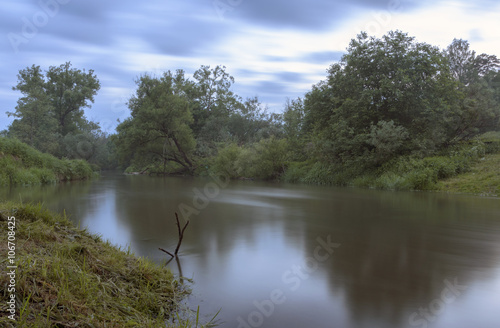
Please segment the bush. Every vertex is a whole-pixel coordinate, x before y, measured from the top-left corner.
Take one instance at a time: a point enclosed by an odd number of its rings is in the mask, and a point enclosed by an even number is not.
[[[33,174],[41,184],[49,184],[56,183],[58,180],[55,173],[52,171],[46,168],[32,168],[31,171]]]
[[[242,168],[238,164],[238,158],[242,155],[243,149],[239,147],[236,144],[232,143],[219,150],[219,151],[214,160],[213,165],[213,169],[218,173],[222,174],[231,178],[236,178],[242,176],[240,175]]]
[[[377,178],[372,182],[372,186],[378,189],[397,190],[405,190],[412,189],[408,181],[405,177],[400,175],[393,172],[389,172],[382,175]]]
[[[253,177],[266,180],[274,180],[279,179],[286,170],[288,163],[288,145],[286,139],[279,139],[272,137],[271,138],[262,140],[254,146],[254,152],[255,156],[252,161],[251,171]]]
[[[288,145],[286,139],[279,139],[272,137],[267,139],[263,139],[259,142],[249,147],[239,147],[235,144],[230,144],[221,149],[213,161],[213,168],[215,172],[234,178],[241,177],[253,178],[267,180],[278,180],[286,170],[288,163],[289,152],[288,151]]]
[[[431,168],[427,167],[426,168],[412,172],[407,175],[405,180],[405,184],[412,190],[428,190],[433,189],[437,180],[437,171]]]
[[[308,162],[293,162],[288,165],[288,166],[281,179],[285,182],[293,183],[300,182],[304,182],[304,179],[307,175],[311,168],[313,164],[314,163]]]

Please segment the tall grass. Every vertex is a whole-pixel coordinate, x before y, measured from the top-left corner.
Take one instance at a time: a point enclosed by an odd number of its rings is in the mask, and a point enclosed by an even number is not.
[[[94,175],[93,171],[90,165],[86,162],[82,160],[75,160],[59,159],[51,155],[43,153],[27,145],[16,139],[0,137],[0,186],[27,185],[46,184],[55,183],[60,181],[88,179]]]
[[[401,190],[434,190],[439,180],[445,179],[469,172],[474,164],[487,153],[487,147],[482,141],[475,141],[451,147],[434,156],[422,158],[415,156],[399,156],[377,168],[364,167],[362,162],[349,165],[337,165],[321,162],[308,161],[291,163],[283,176],[283,180],[287,182],[297,182],[328,185],[345,185],[378,189]]]

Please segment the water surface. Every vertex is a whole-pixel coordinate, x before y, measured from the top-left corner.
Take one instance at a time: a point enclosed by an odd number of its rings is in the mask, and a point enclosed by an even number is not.
[[[394,192],[243,181],[216,181],[211,178],[160,178],[109,174],[98,180],[32,188],[0,189],[1,198],[42,201],[51,209],[66,212],[74,222],[125,248],[129,246],[137,255],[146,256],[161,264],[170,258],[158,250],[158,246],[173,252],[177,243],[177,230],[174,213],[178,211],[182,224],[188,215],[190,221],[180,250],[179,262],[171,261],[168,265],[174,272],[193,279],[193,296],[188,300],[193,308],[199,307],[206,318],[221,309],[218,318],[224,322],[219,327],[368,327],[413,327],[495,328],[500,326],[500,199],[416,192]]]

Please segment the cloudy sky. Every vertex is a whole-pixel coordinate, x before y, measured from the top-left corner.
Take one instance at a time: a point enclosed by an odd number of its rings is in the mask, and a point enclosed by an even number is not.
[[[189,76],[202,65],[225,65],[228,71],[235,79],[234,91],[243,98],[256,96],[273,111],[281,112],[285,99],[302,96],[316,83],[325,78],[326,70],[330,64],[340,59],[350,40],[361,31],[367,31],[369,35],[381,36],[390,30],[402,30],[418,40],[445,48],[455,38],[467,39],[476,52],[500,56],[500,2],[496,0],[353,0],[349,1],[331,0],[149,0],[145,1],[67,0],[3,0],[0,15],[0,130],[5,129],[12,121],[5,112],[14,110],[20,93],[11,89],[16,84],[18,71],[34,64],[46,69],[71,61],[73,67],[86,70],[93,69],[101,82],[101,88],[91,109],[86,109],[87,118],[100,123],[104,131],[113,132],[118,118],[122,120],[130,114],[125,103],[135,89],[134,78],[145,72],[159,74],[166,70],[184,69]]]

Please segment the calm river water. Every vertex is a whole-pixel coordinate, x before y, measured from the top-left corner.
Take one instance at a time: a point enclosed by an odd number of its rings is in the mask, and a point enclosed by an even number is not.
[[[105,174],[100,180],[40,187],[0,190],[0,198],[28,201],[43,201],[47,207],[57,211],[65,210],[74,222],[124,248],[129,246],[138,256],[146,256],[159,263],[165,263],[169,256],[159,251],[158,246],[173,252],[177,243],[177,231],[174,212],[190,219],[179,254],[179,262],[172,261],[167,265],[175,273],[194,280],[190,305],[195,309],[199,305],[205,319],[219,311],[220,327],[242,328],[255,327],[309,327],[370,328],[411,327],[500,328],[500,199],[418,192],[389,192],[357,189],[281,184],[247,181],[226,181],[209,178],[159,178]]]

